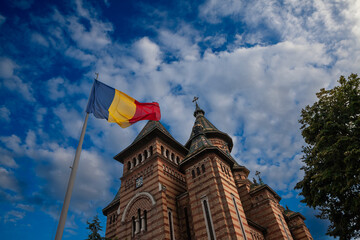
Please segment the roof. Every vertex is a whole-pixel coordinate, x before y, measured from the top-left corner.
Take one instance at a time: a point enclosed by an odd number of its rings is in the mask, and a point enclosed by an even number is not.
[[[186,148],[190,148],[190,146],[192,141],[195,137],[194,127],[199,124],[203,127],[203,131],[206,137],[210,138],[213,137],[217,137],[222,139],[226,142],[227,142],[230,152],[234,144],[233,143],[232,138],[227,134],[217,129],[205,116],[205,111],[200,108],[196,102],[196,107],[194,113],[195,118],[196,118],[194,126],[190,136],[189,139],[185,145]]]
[[[113,200],[102,210],[104,215],[106,215],[107,210],[111,208],[113,206],[117,204],[120,200],[120,187],[119,189]]]
[[[150,120],[144,127],[137,136],[134,140],[132,144],[133,144],[141,139],[151,132],[153,130],[156,128],[157,128],[161,131],[166,135],[175,140],[172,136],[166,129],[159,121],[154,121]]]
[[[266,184],[262,184],[264,185],[259,185],[252,188],[249,193],[252,194],[254,194],[264,189],[266,189],[271,192],[274,196],[276,198],[280,201],[281,199],[281,197],[270,187]]]
[[[200,124],[195,122],[192,133],[194,135],[192,139],[191,143],[189,147],[189,151],[187,156],[189,156],[203,148],[209,147],[214,145],[206,138],[206,137],[204,133],[203,126]]]
[[[122,163],[124,158],[133,152],[136,147],[140,147],[143,143],[152,139],[154,135],[159,136],[159,137],[164,139],[176,149],[180,151],[182,154],[186,155],[188,151],[184,146],[172,137],[172,136],[166,129],[159,121],[148,121],[148,122],[140,132],[138,135],[131,144],[118,154],[114,157],[114,159]]]
[[[290,209],[286,208],[286,209],[283,213],[284,215],[290,219],[294,218],[294,217],[298,216],[304,220],[306,219],[301,213],[292,211]]]

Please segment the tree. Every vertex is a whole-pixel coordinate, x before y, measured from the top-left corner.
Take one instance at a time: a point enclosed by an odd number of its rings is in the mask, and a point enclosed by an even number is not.
[[[301,202],[305,203],[310,207],[319,209],[320,213],[317,217],[330,220],[330,225],[327,232],[328,235],[340,237],[340,240],[349,239],[360,236],[360,80],[356,74],[351,74],[346,81],[342,75],[338,81],[340,85],[330,90],[321,89],[317,95],[318,101],[311,106],[307,106],[302,110],[300,119],[302,135],[307,145],[303,147],[303,161],[306,165],[302,168],[305,173],[303,180],[296,184],[295,189],[301,189],[300,193],[304,198]]]
[[[85,240],[104,240],[104,238],[99,235],[101,234],[97,233],[102,230],[102,228],[100,224],[100,221],[97,215],[96,215],[92,221],[92,222],[87,221],[88,227],[86,228],[90,230],[90,232],[88,238]]]

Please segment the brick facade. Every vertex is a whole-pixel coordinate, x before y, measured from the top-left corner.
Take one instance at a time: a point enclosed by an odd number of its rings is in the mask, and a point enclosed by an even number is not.
[[[119,190],[112,202],[102,211],[107,218],[106,229],[106,238],[127,240],[134,239],[234,239],[262,240],[283,239],[289,240],[312,239],[311,235],[304,222],[305,218],[300,213],[296,213],[282,207],[279,203],[281,198],[268,186],[264,184],[255,184],[248,179],[249,170],[243,166],[239,166],[230,154],[233,144],[231,138],[226,134],[220,131],[205,118],[205,112],[197,106],[194,114],[196,120],[189,140],[184,146],[175,140],[160,122],[149,121],[131,145],[114,157],[118,161],[123,164],[124,168]]]

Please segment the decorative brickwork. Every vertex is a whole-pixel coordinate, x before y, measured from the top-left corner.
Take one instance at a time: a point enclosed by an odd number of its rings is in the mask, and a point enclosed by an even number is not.
[[[276,240],[280,239],[289,240],[312,239],[311,235],[304,222],[305,218],[300,214],[283,208],[278,202],[282,199],[270,187],[262,183],[258,184],[248,179],[249,171],[246,167],[238,165],[236,161],[231,155],[233,144],[232,140],[227,134],[220,131],[204,116],[205,112],[196,104],[195,116],[196,120],[188,141],[184,146],[176,141],[160,122],[149,121],[131,145],[114,157],[118,161],[123,164],[123,174],[120,189],[111,203],[102,210],[107,217],[106,230],[106,238],[127,240],[134,239],[174,239],[178,240],[201,239],[217,239]]]

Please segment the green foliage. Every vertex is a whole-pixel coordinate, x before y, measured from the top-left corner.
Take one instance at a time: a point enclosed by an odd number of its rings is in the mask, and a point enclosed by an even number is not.
[[[87,229],[89,229],[89,235],[87,239],[85,240],[104,240],[104,238],[99,235],[101,234],[97,233],[102,230],[102,228],[100,224],[100,221],[97,215],[96,215],[92,221],[92,222],[87,221],[88,226]]]
[[[298,183],[295,188],[301,190],[300,194],[304,196],[303,202],[311,207],[319,209],[321,213],[318,217],[324,219],[329,219],[331,223],[328,229],[327,234],[331,236],[339,236],[340,240],[349,239],[360,236],[360,78],[355,74],[351,74],[347,81],[342,75],[338,81],[340,85],[330,90],[321,89],[317,95],[318,101],[311,106],[307,106],[302,111],[300,119],[302,134],[307,146],[303,147],[303,161],[306,165],[302,168],[305,172],[304,179]]]

